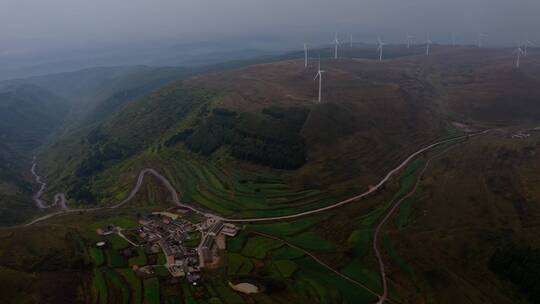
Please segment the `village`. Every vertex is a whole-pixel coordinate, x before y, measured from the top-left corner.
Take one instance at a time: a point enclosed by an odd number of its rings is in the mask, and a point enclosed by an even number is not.
[[[127,229],[111,224],[105,228],[98,229],[97,233],[103,236],[117,235],[125,240],[133,247],[143,247],[145,252],[149,254],[163,253],[166,261],[164,265],[134,265],[133,270],[141,277],[149,277],[154,276],[156,267],[165,267],[173,278],[180,278],[185,277],[187,281],[195,285],[200,278],[201,271],[206,268],[210,269],[218,267],[222,260],[219,253],[226,249],[226,237],[235,237],[240,229],[236,225],[224,222],[221,218],[211,215],[194,215],[191,211],[180,208],[159,212],[155,212],[139,217],[138,222],[141,226],[135,229]],[[125,235],[126,231],[135,232],[141,243],[136,242]],[[99,247],[106,246],[106,242],[100,242],[95,245]]]

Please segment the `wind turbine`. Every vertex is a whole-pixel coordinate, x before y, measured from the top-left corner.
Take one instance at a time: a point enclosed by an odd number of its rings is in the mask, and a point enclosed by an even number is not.
[[[309,67],[308,66],[308,50],[307,45],[308,44],[304,43],[304,54],[305,64],[305,68]]]
[[[350,48],[353,48],[353,36],[354,35],[350,34]]]
[[[521,47],[518,47],[518,48],[514,50],[513,54],[516,54],[517,58],[516,59],[516,68],[519,68],[520,66],[520,59],[521,55],[524,55],[524,52]]]
[[[487,35],[483,33],[479,33],[478,36],[478,48],[481,48],[483,43],[483,39],[488,37]]]
[[[335,46],[334,59],[338,59],[338,47],[340,46],[340,42],[339,42],[337,34],[336,33],[334,42]]]
[[[429,56],[430,54],[430,50],[432,42],[433,43],[430,39],[430,34],[428,31],[427,36],[427,38],[425,44],[426,42],[426,56]]]
[[[317,80],[318,77],[319,81],[319,85],[318,98],[318,103],[321,103],[322,95],[322,74],[326,71],[321,70],[321,66],[320,55],[319,57],[319,61],[317,74],[315,75],[314,80]]]
[[[378,46],[377,50],[379,53],[379,61],[382,61],[383,53],[383,46],[385,45],[380,38],[379,36],[378,39]]]
[[[406,35],[407,42],[407,46],[408,50],[410,48],[411,40],[411,39],[416,38],[408,33]]]
[[[530,46],[534,46],[534,44],[529,40],[527,38],[524,42],[524,45],[523,54],[525,57],[528,56],[528,47]]]

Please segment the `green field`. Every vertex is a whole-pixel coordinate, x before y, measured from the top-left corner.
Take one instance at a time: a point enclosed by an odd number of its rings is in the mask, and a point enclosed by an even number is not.
[[[300,270],[295,277],[296,282],[295,287],[312,297],[318,298],[321,303],[339,303],[343,302],[348,303],[370,303],[375,302],[376,298],[365,290],[332,273],[328,272],[328,270],[312,260],[308,258],[298,259]]]
[[[395,219],[395,224],[398,228],[402,228],[406,226],[408,223],[409,218],[411,213],[412,213],[412,206],[414,202],[414,198],[408,198],[401,204],[400,209]]]
[[[284,246],[276,250],[273,250],[271,254],[273,259],[276,260],[282,260],[280,259],[286,260],[299,258],[304,256],[303,252],[297,249],[288,246]]]
[[[159,304],[160,302],[160,297],[159,282],[157,278],[151,278],[149,279],[145,279],[144,282],[144,304]]]
[[[145,252],[143,247],[138,247],[137,250],[137,254],[135,257],[131,257],[129,260],[129,265],[132,266],[134,265],[143,266],[147,264],[147,260]]]
[[[336,199],[327,193],[315,190],[294,189],[287,185],[279,175],[272,175],[271,170],[264,175],[239,169],[228,165],[223,167],[223,163],[216,164],[186,151],[181,145],[164,151],[159,154],[147,153],[145,157],[152,162],[169,164],[161,169],[177,189],[182,189],[182,196],[185,201],[194,202],[225,216],[247,217],[256,216],[274,216],[294,213],[328,205]]]
[[[89,248],[89,253],[91,257],[94,262],[95,266],[99,266],[98,267],[104,264],[105,262],[105,256],[102,249],[97,248],[92,246],[92,247]]]
[[[269,251],[283,246],[281,243],[274,240],[257,236],[252,236],[248,238],[248,239],[242,250],[242,254],[249,257],[253,257],[259,259],[264,259]]]
[[[307,230],[315,225],[323,219],[323,217],[319,216],[317,217],[311,217],[287,222],[283,222],[271,224],[249,224],[245,226],[245,229],[278,236],[283,237],[295,235]]]
[[[189,287],[187,284],[182,284],[181,286],[184,297],[183,299],[184,299],[183,303],[186,304],[197,304],[197,302],[193,297]]]
[[[277,276],[283,278],[291,278],[298,269],[298,264],[292,261],[288,260],[277,260],[271,264],[270,271],[272,275]]]
[[[320,251],[326,251],[328,252],[333,251],[338,247],[332,242],[324,239],[319,235],[314,232],[307,231],[297,235],[285,238],[290,243],[300,247],[307,250]]]
[[[236,253],[228,253],[227,256],[227,273],[232,276],[237,275],[246,275],[250,273],[253,269],[254,265],[250,258],[244,256]]]
[[[117,299],[112,302],[116,302],[126,304],[130,304],[131,293],[130,288],[128,284],[120,274],[108,268],[102,268],[102,271],[107,279],[108,285],[109,290],[118,290],[121,297],[121,299]],[[117,292],[113,293],[117,295]]]
[[[351,233],[348,239],[348,243],[352,248],[355,256],[362,257],[366,255],[371,247],[371,243],[373,232],[373,230],[356,230]]]
[[[101,270],[99,269],[95,269],[94,272],[93,283],[94,299],[96,299],[96,303],[103,304],[107,304],[108,302],[108,289],[107,284],[105,280],[105,278]]]
[[[121,274],[129,286],[130,292],[131,292],[130,299],[130,303],[133,304],[138,304],[142,303],[142,283],[141,281],[135,274],[131,269],[118,269],[120,270],[115,270],[117,271]]]
[[[106,252],[107,261],[107,265],[112,268],[119,268],[127,266],[127,262],[123,256],[116,250],[111,249],[107,249]]]

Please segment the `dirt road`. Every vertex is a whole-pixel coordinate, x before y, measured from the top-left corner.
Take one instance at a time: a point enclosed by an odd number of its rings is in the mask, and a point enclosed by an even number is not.
[[[289,215],[273,217],[238,219],[226,219],[227,221],[232,222],[244,223],[255,222],[262,222],[275,221],[287,219],[293,219],[310,215],[337,208],[368,196],[378,191],[388,180],[399,172],[416,157],[421,154],[436,147],[449,143],[461,140],[486,134],[492,131],[490,130],[485,130],[485,131],[473,134],[458,137],[440,141],[425,147],[412,154],[407,158],[398,166],[386,174],[386,176],[376,185],[363,193],[342,201],[333,204],[328,206],[312,210]]]
[[[148,167],[140,172],[135,186],[125,200],[113,205],[104,207],[90,208],[68,209],[66,205],[66,200],[64,195],[62,193],[55,195],[55,201],[58,201],[64,210],[48,214],[44,216],[37,218],[23,226],[29,226],[46,220],[59,215],[81,212],[89,212],[110,209],[115,209],[123,206],[132,200],[141,188],[145,176],[148,174],[155,176],[167,189],[171,194],[173,202],[177,206],[191,210],[201,215],[219,217],[207,212],[202,211],[190,205],[183,204],[180,200],[178,194],[175,189],[169,181],[155,170]]]
[[[448,151],[456,146],[453,146],[446,149],[440,153],[428,159],[425,164],[422,170],[418,175],[413,189],[395,203],[393,205],[376,227],[373,237],[373,248],[378,264],[380,272],[381,280],[383,288],[383,293],[379,296],[379,300],[376,304],[382,304],[389,300],[388,295],[388,282],[385,270],[384,260],[380,251],[379,243],[380,237],[381,232],[384,227],[399,208],[403,202],[414,195],[421,181],[424,174],[433,160]]]
[[[167,189],[171,194],[173,202],[177,206],[185,208],[202,215],[207,216],[212,216],[228,222],[238,223],[268,222],[289,219],[293,219],[315,214],[334,209],[361,199],[370,195],[376,192],[392,177],[400,171],[417,156],[429,150],[442,145],[472,137],[483,135],[488,133],[492,130],[485,130],[485,131],[477,133],[444,140],[434,143],[423,148],[412,154],[399,165],[388,173],[378,184],[363,193],[325,207],[289,215],[274,217],[250,218],[242,219],[226,218],[218,216],[209,212],[203,211],[190,205],[184,204],[180,201],[178,194],[168,179],[163,176],[153,169],[150,168],[144,169],[140,172],[135,186],[126,199],[116,204],[110,206],[84,209],[68,209],[53,213],[37,218],[23,226],[29,226],[59,215],[80,212],[90,212],[94,211],[119,208],[132,200],[139,190],[146,174],[154,175]]]

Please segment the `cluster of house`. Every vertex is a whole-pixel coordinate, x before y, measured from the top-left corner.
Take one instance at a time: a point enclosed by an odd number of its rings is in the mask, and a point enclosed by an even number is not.
[[[225,237],[234,237],[238,234],[238,229],[234,224],[226,223],[219,219],[214,217],[208,217],[200,226],[203,232],[201,242],[197,249],[199,256],[200,266],[205,268],[205,265],[212,265],[219,262],[219,257],[216,251],[225,249]]]
[[[219,263],[219,250],[225,249],[225,237],[235,237],[240,229],[236,226],[229,223],[224,223],[220,218],[209,216],[204,218],[202,222],[198,223],[193,223],[186,219],[189,217],[180,217],[178,214],[169,212],[159,212],[150,214],[141,218],[138,222],[142,225],[138,230],[139,235],[150,249],[154,251],[161,250],[166,258],[166,262],[165,266],[173,277],[186,277],[189,282],[196,282],[200,277],[200,271],[204,268],[210,268]],[[187,246],[186,242],[192,241],[193,235],[200,235],[200,240],[197,246]]]

